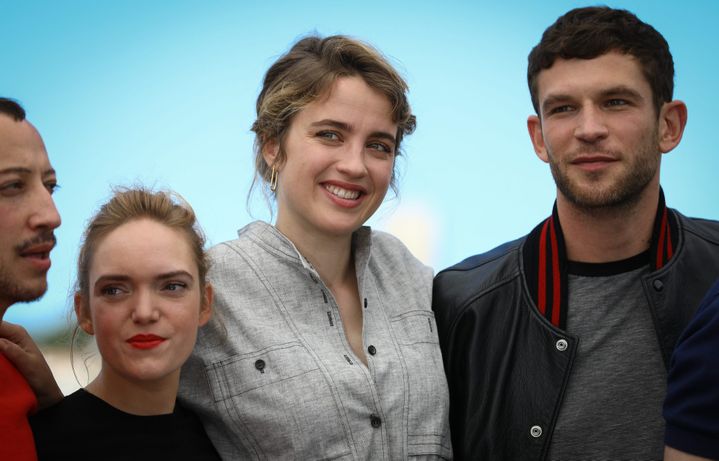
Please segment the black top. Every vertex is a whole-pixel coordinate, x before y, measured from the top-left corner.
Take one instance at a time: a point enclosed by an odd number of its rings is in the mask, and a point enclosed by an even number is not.
[[[120,411],[94,395],[80,389],[57,404],[31,417],[30,422],[33,430],[39,461],[50,460],[112,460],[155,461],[167,459],[178,460],[221,460],[196,415],[176,402],[173,414],[150,416],[137,416]]]

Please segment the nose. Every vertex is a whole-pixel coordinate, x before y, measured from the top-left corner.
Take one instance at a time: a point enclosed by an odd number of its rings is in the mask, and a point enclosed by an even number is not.
[[[575,131],[575,136],[579,139],[588,143],[594,143],[607,137],[608,133],[608,130],[604,116],[601,110],[592,106],[588,106],[583,108],[577,119],[577,125]]]
[[[136,302],[131,313],[131,318],[134,323],[141,324],[149,324],[158,321],[160,317],[160,313],[153,296],[145,290],[138,290]]]
[[[33,229],[47,229],[52,230],[60,226],[61,219],[51,194],[45,186],[41,185],[38,189],[35,202],[33,206],[34,209],[29,218],[29,226]]]
[[[365,154],[365,147],[363,143],[357,143],[355,144],[349,144],[347,149],[343,150],[340,155],[342,155],[337,164],[337,170],[342,173],[350,177],[356,178],[365,176],[367,174],[367,170]]]

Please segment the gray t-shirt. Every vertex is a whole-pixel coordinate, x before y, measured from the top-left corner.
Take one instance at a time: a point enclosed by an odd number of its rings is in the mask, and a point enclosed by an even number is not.
[[[569,305],[567,321],[567,332],[579,336],[579,348],[551,442],[549,459],[553,461],[584,460],[662,460],[664,423],[661,411],[666,389],[666,370],[662,360],[650,311],[644,296],[640,278],[650,270],[645,267],[611,275],[568,275]]]

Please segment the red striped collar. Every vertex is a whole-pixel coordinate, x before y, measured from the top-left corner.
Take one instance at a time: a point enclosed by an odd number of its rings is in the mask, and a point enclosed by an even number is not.
[[[564,239],[555,202],[551,216],[534,228],[527,238],[522,249],[525,279],[533,300],[540,314],[554,325],[562,329],[566,329],[568,299],[567,286],[567,259]],[[676,217],[666,206],[663,191],[660,190],[659,201],[653,229],[652,242],[649,250],[653,270],[661,269],[671,258],[677,245],[678,230]]]

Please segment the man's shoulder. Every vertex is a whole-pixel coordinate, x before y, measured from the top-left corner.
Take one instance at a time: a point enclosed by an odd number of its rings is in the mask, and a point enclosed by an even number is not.
[[[498,288],[520,275],[520,249],[526,238],[526,236],[516,240],[505,243],[487,252],[472,256],[442,271],[435,277],[434,286],[434,295],[439,304],[460,306],[484,293]]]
[[[692,235],[719,245],[719,221],[705,218],[687,217],[678,211],[676,210],[672,210],[677,217],[683,231]]]

